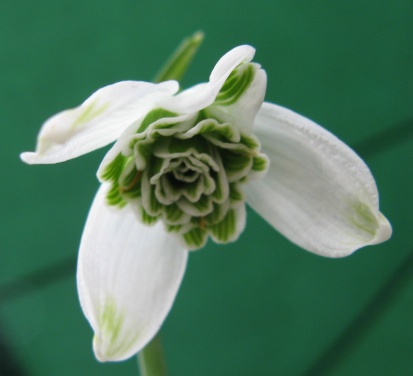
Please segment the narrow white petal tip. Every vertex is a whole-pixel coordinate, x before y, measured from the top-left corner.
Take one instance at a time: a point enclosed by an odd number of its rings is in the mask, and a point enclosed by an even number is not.
[[[244,59],[251,61],[254,56],[256,51],[255,48],[249,45],[241,45],[234,48],[227,53],[227,55],[231,56],[232,55],[244,56]]]
[[[101,340],[100,340],[98,335],[95,334],[93,338],[93,349],[96,359],[100,362],[107,362],[113,360],[109,358],[104,355],[101,348]]]
[[[392,233],[392,229],[388,220],[374,206],[360,203],[347,206],[352,214],[350,216],[343,216],[342,223],[343,228],[347,227],[347,231],[344,231],[342,235],[342,245],[354,243],[354,245],[349,247],[347,251],[344,255],[350,254],[359,249],[366,246],[382,243],[390,238]]]
[[[392,232],[392,227],[390,223],[385,216],[381,213],[379,213],[379,216],[378,227],[374,238],[370,244],[372,245],[374,244],[378,244],[386,241],[391,238]]]
[[[372,210],[366,206],[360,211],[358,209],[353,217],[353,220],[357,217],[356,221],[349,221],[348,224],[350,224],[348,232],[342,233],[340,245],[341,251],[333,251],[319,254],[329,257],[345,257],[351,255],[356,251],[367,246],[380,244],[388,240],[392,234],[392,226],[382,213],[373,214]],[[316,249],[314,252],[318,253]]]
[[[122,361],[127,359],[139,351],[132,348],[122,348],[122,346],[118,344],[112,343],[108,343],[108,336],[112,338],[113,333],[108,334],[106,338],[101,334],[94,333],[93,342],[93,348],[94,354],[97,360],[102,363],[107,362],[117,362]]]
[[[24,152],[20,154],[20,159],[25,163],[30,165],[41,164],[54,164],[60,162],[60,161],[56,159],[52,156],[45,155],[42,153],[37,151],[35,152]]]
[[[36,157],[36,153],[32,152],[24,152],[20,154],[20,159],[24,162],[28,164],[35,164]]]

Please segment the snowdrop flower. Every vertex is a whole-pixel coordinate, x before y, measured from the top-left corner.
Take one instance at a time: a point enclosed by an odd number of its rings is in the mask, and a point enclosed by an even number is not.
[[[306,250],[328,257],[343,257],[364,246],[383,242],[391,236],[391,227],[379,210],[376,184],[367,166],[352,150],[330,133],[313,122],[289,110],[270,103],[263,103],[266,87],[266,75],[259,65],[251,62],[255,52],[252,47],[244,45],[233,49],[220,59],[211,73],[209,81],[180,92],[177,81],[154,83],[126,81],[107,86],[97,91],[79,107],[59,113],[46,121],[40,132],[36,151],[21,154],[24,162],[31,164],[58,163],[77,157],[116,141],[100,165],[98,175],[101,184],[89,213],[80,246],[77,280],[81,306],[94,331],[94,352],[100,361],[123,360],[140,351],[157,332],[171,308],[183,276],[189,250],[202,248],[209,237],[218,244],[236,241],[246,225],[245,202],[249,205],[286,237]]]

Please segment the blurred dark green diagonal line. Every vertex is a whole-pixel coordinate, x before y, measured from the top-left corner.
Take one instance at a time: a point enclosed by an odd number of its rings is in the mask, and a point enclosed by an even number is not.
[[[409,255],[395,271],[389,279],[383,285],[375,295],[354,319],[349,324],[342,333],[313,364],[302,376],[314,376],[333,375],[335,371],[350,353],[352,349],[362,338],[376,323],[379,318],[386,313],[386,311],[391,305],[396,297],[408,283],[413,275],[413,248]]]
[[[0,286],[0,304],[36,290],[50,285],[51,284],[56,283],[63,279],[74,275],[76,266],[76,257],[72,257],[56,264],[40,269],[12,282]]]
[[[367,139],[355,144],[353,147],[360,155],[362,157],[367,159],[379,154],[413,138],[413,118],[411,118],[387,128],[382,131],[372,135]]]
[[[18,364],[19,364],[13,355],[13,351],[7,346],[8,341],[4,337],[4,332],[2,328],[0,322],[0,376],[22,376],[26,375],[26,371],[25,373]]]

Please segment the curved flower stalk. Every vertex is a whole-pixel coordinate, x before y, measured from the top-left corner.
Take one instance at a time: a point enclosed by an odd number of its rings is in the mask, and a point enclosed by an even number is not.
[[[97,358],[102,361],[123,360],[140,351],[159,329],[173,303],[184,273],[189,250],[201,248],[209,237],[220,244],[235,241],[246,226],[246,202],[287,238],[307,250],[328,257],[342,257],[350,254],[359,248],[387,240],[391,234],[391,227],[379,210],[377,188],[369,169],[355,153],[333,135],[313,122],[289,110],[270,103],[263,103],[266,87],[266,75],[259,65],[251,62],[255,52],[251,46],[241,46],[232,50],[220,59],[211,73],[209,81],[178,93],[179,85],[174,80],[157,84],[130,81],[117,83],[98,90],[79,107],[59,113],[46,121],[40,132],[36,152],[22,153],[22,159],[29,164],[56,163],[74,158],[116,141],[99,167],[98,178],[102,184],[91,207],[80,245],[77,279],[82,308],[95,333],[94,348]]]

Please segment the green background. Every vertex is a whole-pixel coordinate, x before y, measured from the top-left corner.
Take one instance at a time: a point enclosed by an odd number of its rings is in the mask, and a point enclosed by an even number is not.
[[[182,38],[200,29],[206,33],[206,40],[183,82],[185,87],[206,80],[217,59],[230,49],[245,42],[257,48],[256,61],[264,65],[269,81],[266,100],[289,107],[319,122],[357,150],[370,166],[379,187],[382,210],[393,224],[394,234],[390,242],[359,251],[348,258],[332,260],[313,255],[291,244],[250,210],[247,228],[237,243],[225,246],[209,244],[204,250],[191,254],[187,272],[173,309],[161,329],[170,375],[413,375],[413,266],[412,185],[413,49],[412,0],[338,1],[256,0],[252,1],[126,0],[2,0],[0,6],[0,108],[1,130],[0,345],[1,375],[137,375],[135,358],[119,364],[99,364],[91,351],[91,331],[78,305],[74,276],[76,252],[85,219],[98,183],[94,176],[105,149],[61,165],[26,166],[17,158],[21,151],[33,150],[40,125],[49,115],[79,104],[97,88],[124,79],[150,80]]]

